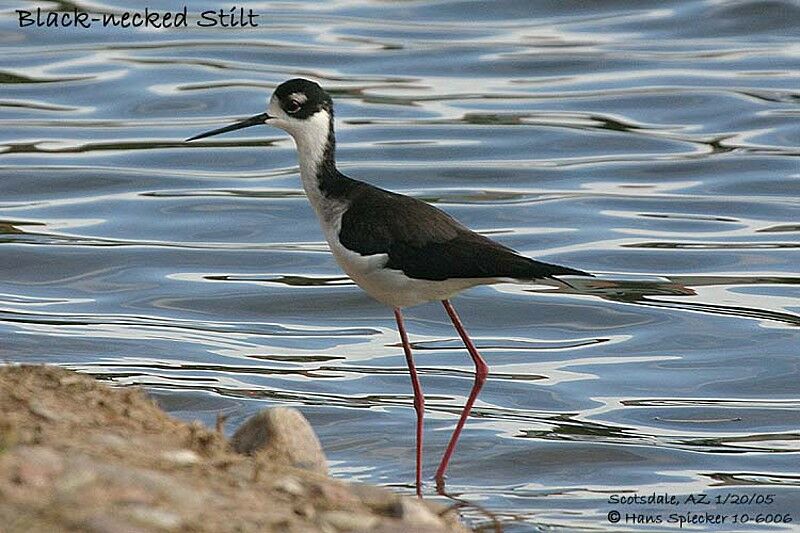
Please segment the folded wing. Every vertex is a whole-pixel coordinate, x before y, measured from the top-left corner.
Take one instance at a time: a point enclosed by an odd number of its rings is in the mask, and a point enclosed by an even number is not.
[[[541,279],[562,275],[590,275],[581,271],[533,260],[470,230],[444,212],[425,202],[366,185],[353,192],[349,209],[343,214],[339,238],[345,247],[362,255],[388,254],[387,268],[399,270],[409,277],[436,281],[458,278],[494,278]]]

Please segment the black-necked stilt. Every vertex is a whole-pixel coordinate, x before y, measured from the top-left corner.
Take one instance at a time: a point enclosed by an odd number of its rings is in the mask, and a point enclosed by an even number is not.
[[[262,124],[275,126],[288,132],[296,141],[302,185],[319,219],[326,239],[335,258],[346,273],[371,296],[393,308],[412,381],[417,418],[416,431],[416,491],[421,495],[421,471],[424,401],[401,311],[405,307],[440,299],[475,364],[475,382],[436,473],[437,483],[441,485],[449,462],[465,422],[488,374],[488,367],[469,337],[449,299],[453,295],[470,287],[501,282],[551,279],[563,275],[590,276],[585,272],[561,266],[535,261],[468,229],[446,213],[420,200],[388,191],[343,175],[336,167],[333,104],[329,95],[316,83],[303,79],[293,79],[279,85],[269,101],[267,111],[231,125],[191,137],[189,141]]]

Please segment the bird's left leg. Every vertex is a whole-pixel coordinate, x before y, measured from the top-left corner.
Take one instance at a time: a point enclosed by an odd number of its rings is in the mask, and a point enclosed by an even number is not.
[[[400,308],[395,308],[394,313],[406,358],[412,383],[414,395],[414,405],[417,417],[416,430],[416,492],[417,496],[422,497],[421,469],[422,463],[423,428],[424,408],[424,398],[412,354],[411,348],[405,328],[402,313]]]
[[[488,376],[488,366],[479,353],[468,335],[455,310],[449,301],[445,298],[442,302],[454,326],[466,347],[475,365],[475,380],[467,401],[438,468],[435,478],[439,486],[443,482],[445,473],[461,432],[470,413],[474,403]]]

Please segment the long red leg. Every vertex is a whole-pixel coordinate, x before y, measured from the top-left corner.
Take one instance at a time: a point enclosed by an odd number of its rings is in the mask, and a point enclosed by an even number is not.
[[[405,328],[402,314],[400,308],[395,308],[394,312],[407,362],[411,379],[414,396],[414,405],[417,417],[416,428],[416,492],[419,497],[422,497],[421,469],[422,463],[423,428],[424,408],[424,398],[412,354],[411,348]]]
[[[455,449],[459,436],[472,409],[473,405],[485,382],[488,375],[488,366],[479,353],[468,335],[455,310],[449,301],[445,299],[442,302],[454,326],[466,347],[475,365],[475,380],[469,396],[456,427],[452,435],[435,476],[438,485],[442,485],[447,467],[451,457]]]

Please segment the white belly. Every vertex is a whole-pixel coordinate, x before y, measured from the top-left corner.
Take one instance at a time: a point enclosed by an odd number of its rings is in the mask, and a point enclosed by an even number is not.
[[[475,279],[456,279],[440,281],[422,280],[408,277],[402,271],[385,268],[388,258],[388,254],[379,254],[364,256],[346,249],[338,241],[329,243],[334,256],[341,267],[355,283],[375,299],[393,307],[407,307],[430,301],[446,299],[463,290],[477,285],[494,283],[495,280],[485,278]]]

